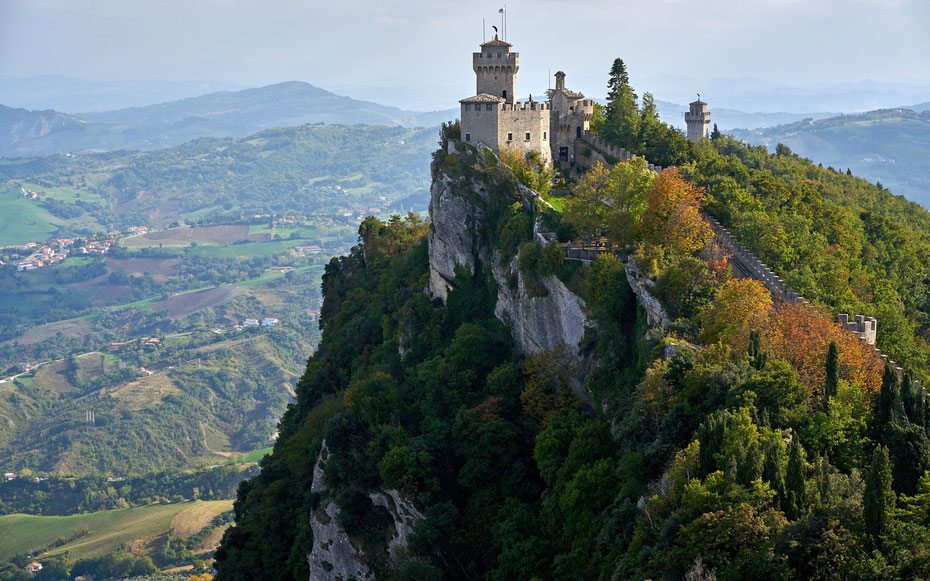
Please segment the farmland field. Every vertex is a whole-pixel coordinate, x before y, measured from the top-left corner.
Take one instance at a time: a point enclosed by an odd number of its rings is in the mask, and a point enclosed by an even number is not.
[[[267,234],[249,234],[250,227],[246,224],[240,225],[226,225],[195,227],[181,227],[151,232],[122,239],[120,243],[127,248],[178,247],[188,247],[193,243],[209,245],[216,245],[231,244],[240,240],[263,241],[267,239]]]
[[[232,500],[204,501],[170,504],[160,504],[62,517],[54,516],[9,515],[0,517],[0,559],[7,559],[14,555],[49,546],[60,537],[68,538],[85,529],[89,532],[61,546],[42,553],[42,555],[55,555],[70,551],[83,557],[93,556],[113,550],[128,542],[161,535],[170,531],[179,536],[188,537],[208,526],[214,517],[232,508]]]

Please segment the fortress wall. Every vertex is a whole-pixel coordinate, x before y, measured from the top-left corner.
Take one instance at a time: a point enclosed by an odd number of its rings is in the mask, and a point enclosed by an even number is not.
[[[497,130],[496,138],[501,147],[507,146],[516,147],[525,151],[538,150],[546,162],[551,162],[550,107],[545,103],[533,103],[501,104],[500,109],[500,120]],[[508,142],[509,134],[512,134],[513,140]],[[531,137],[526,139],[527,132]]]
[[[588,167],[599,161],[608,167],[612,165],[604,156],[608,156],[614,159],[618,162],[623,162],[627,161],[633,157],[631,153],[623,148],[618,147],[609,143],[601,137],[586,130],[575,142],[576,164],[584,168]],[[587,156],[581,154],[579,150],[579,144],[582,148],[586,146],[594,150],[593,155]],[[663,169],[662,166],[655,165],[651,163],[647,165],[650,170],[660,174]]]
[[[713,227],[717,242],[731,255],[730,262],[733,269],[733,276],[737,278],[752,278],[761,282],[772,293],[774,300],[795,304],[808,304],[803,296],[789,288],[779,277],[747,248],[738,242],[732,234],[715,219],[705,214],[708,223]]]
[[[472,145],[481,142],[496,150],[498,144],[499,110],[497,104],[491,103],[491,110],[487,110],[487,103],[464,103],[461,105],[460,118],[462,140],[465,140],[466,133],[470,134],[470,142]]]

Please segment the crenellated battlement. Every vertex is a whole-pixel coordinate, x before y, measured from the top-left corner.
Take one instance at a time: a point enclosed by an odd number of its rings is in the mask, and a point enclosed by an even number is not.
[[[519,112],[534,111],[548,111],[552,109],[550,103],[532,101],[534,102],[503,103],[501,103],[499,107],[501,111]]]

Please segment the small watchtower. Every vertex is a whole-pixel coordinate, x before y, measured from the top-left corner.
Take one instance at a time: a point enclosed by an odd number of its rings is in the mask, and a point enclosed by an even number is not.
[[[698,143],[701,139],[709,136],[709,127],[711,120],[711,115],[707,108],[707,103],[701,100],[699,95],[697,100],[689,104],[690,109],[685,114],[685,120],[687,127],[687,139],[693,142]]]
[[[515,81],[516,74],[519,68],[519,53],[511,52],[512,45],[499,39],[496,33],[494,39],[480,45],[481,51],[473,53],[473,67],[477,80],[476,95],[486,94],[503,98],[506,103],[513,103],[516,92]]]

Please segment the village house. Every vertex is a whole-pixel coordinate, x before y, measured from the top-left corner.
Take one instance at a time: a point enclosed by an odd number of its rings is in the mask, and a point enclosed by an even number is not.
[[[266,318],[261,322],[262,326],[268,327],[272,327],[276,326],[279,321],[275,318]]]
[[[242,324],[242,327],[247,327],[256,326],[260,325],[258,319],[245,319]]]

